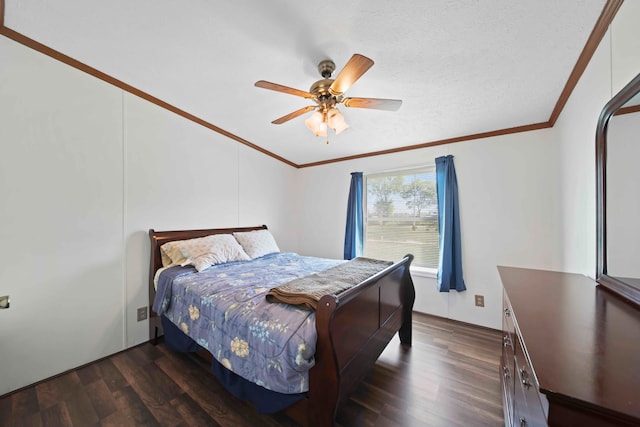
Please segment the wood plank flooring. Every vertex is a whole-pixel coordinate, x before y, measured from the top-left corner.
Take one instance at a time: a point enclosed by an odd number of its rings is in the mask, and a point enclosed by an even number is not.
[[[260,415],[249,405],[237,399],[222,389],[204,363],[190,356],[169,352],[162,343],[156,346],[146,343],[4,397],[0,399],[0,426],[72,426],[76,427],[113,426],[295,426],[285,415]],[[499,368],[501,332],[430,316],[414,313],[413,345],[409,350],[402,349],[396,336],[383,353],[374,368],[339,414],[337,420],[339,426],[466,426],[503,426]]]

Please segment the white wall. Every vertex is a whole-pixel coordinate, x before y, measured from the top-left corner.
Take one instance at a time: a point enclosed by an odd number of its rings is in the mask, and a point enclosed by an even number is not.
[[[616,94],[640,72],[640,27],[637,22],[640,18],[640,1],[624,1],[610,28],[611,38],[611,85],[612,95]]]
[[[3,151],[0,157],[0,258],[0,295],[11,295],[11,309],[0,311],[0,395],[148,340],[148,322],[136,322],[136,308],[148,306],[149,228],[166,229],[224,227],[267,224],[284,250],[297,251],[295,195],[291,192],[297,170],[268,157],[5,38],[0,38],[0,143]]]
[[[595,130],[600,111],[611,97],[610,82],[611,69],[609,59],[610,34],[607,34],[600,45],[554,127],[557,144],[557,154],[560,166],[560,178],[557,186],[560,202],[559,220],[561,227],[562,252],[560,256],[561,270],[588,275],[593,278],[595,274],[596,248],[595,196]]]
[[[463,268],[467,292],[438,293],[434,279],[413,275],[417,291],[415,310],[500,329],[501,286],[496,265],[513,265],[537,268],[554,268],[558,246],[556,216],[558,200],[554,191],[557,174],[556,160],[551,154],[554,149],[552,131],[548,129],[441,146],[303,169],[300,173],[301,240],[299,245],[301,252],[324,257],[342,257],[350,172],[358,171],[370,173],[422,164],[433,164],[436,157],[448,154],[454,155],[459,189],[463,253]],[[474,294],[485,295],[485,308],[475,307]]]
[[[0,146],[0,295],[11,295],[11,308],[0,311],[0,394],[123,349],[123,224],[121,115],[118,110],[123,98],[119,90],[0,37]]]
[[[295,169],[136,97],[125,93],[124,112],[125,170],[124,181],[125,221],[124,234],[126,241],[127,347],[148,340],[147,322],[136,322],[136,308],[148,305],[149,245],[148,230],[196,229],[267,224],[283,249],[296,250],[295,239],[291,237],[294,214],[291,191],[287,190],[287,182],[294,182]]]
[[[640,72],[640,57],[639,53],[640,27],[636,24],[640,19],[640,2],[627,2],[623,3],[612,24],[609,31],[603,39],[554,127],[560,169],[560,177],[557,187],[560,203],[559,219],[561,232],[562,250],[560,258],[560,268],[564,271],[580,273],[594,278],[596,268],[595,171],[595,130],[599,115],[605,104],[625,85]]]

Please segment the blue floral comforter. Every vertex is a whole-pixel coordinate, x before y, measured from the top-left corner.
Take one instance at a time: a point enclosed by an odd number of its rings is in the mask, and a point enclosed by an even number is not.
[[[292,253],[275,253],[250,261],[229,263],[215,266],[198,273],[191,267],[181,267],[169,268],[160,274],[156,295],[153,307],[156,312],[164,315],[201,346],[206,348],[224,366],[246,379],[270,390],[282,393],[299,393],[308,391],[308,370],[313,367],[316,342],[315,313],[285,304],[267,302],[265,296],[270,289],[300,277],[323,271],[345,261],[302,256]]]

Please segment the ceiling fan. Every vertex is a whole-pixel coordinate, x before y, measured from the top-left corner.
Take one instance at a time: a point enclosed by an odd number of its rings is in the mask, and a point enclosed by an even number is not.
[[[327,136],[327,128],[332,128],[337,134],[349,127],[345,122],[344,118],[337,108],[338,103],[347,107],[397,111],[400,107],[403,101],[392,99],[350,97],[344,97],[344,92],[354,84],[374,63],[371,59],[359,54],[354,54],[334,80],[330,78],[335,69],[335,63],[329,59],[321,61],[318,66],[318,70],[322,78],[312,84],[308,92],[262,80],[256,82],[254,86],[302,97],[314,101],[316,105],[309,105],[272,121],[273,124],[281,124],[315,109],[315,113],[305,120],[305,124],[317,136]]]

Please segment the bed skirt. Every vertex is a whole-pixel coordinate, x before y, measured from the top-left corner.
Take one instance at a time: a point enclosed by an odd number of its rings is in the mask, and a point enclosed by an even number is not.
[[[223,386],[232,394],[240,399],[251,402],[259,413],[263,414],[267,414],[279,412],[290,406],[303,398],[307,397],[307,393],[285,394],[272,391],[258,385],[249,381],[229,370],[213,358],[211,366],[212,372]],[[160,316],[164,333],[165,344],[170,350],[178,352],[197,352],[203,348],[185,334],[174,324],[164,316]]]

